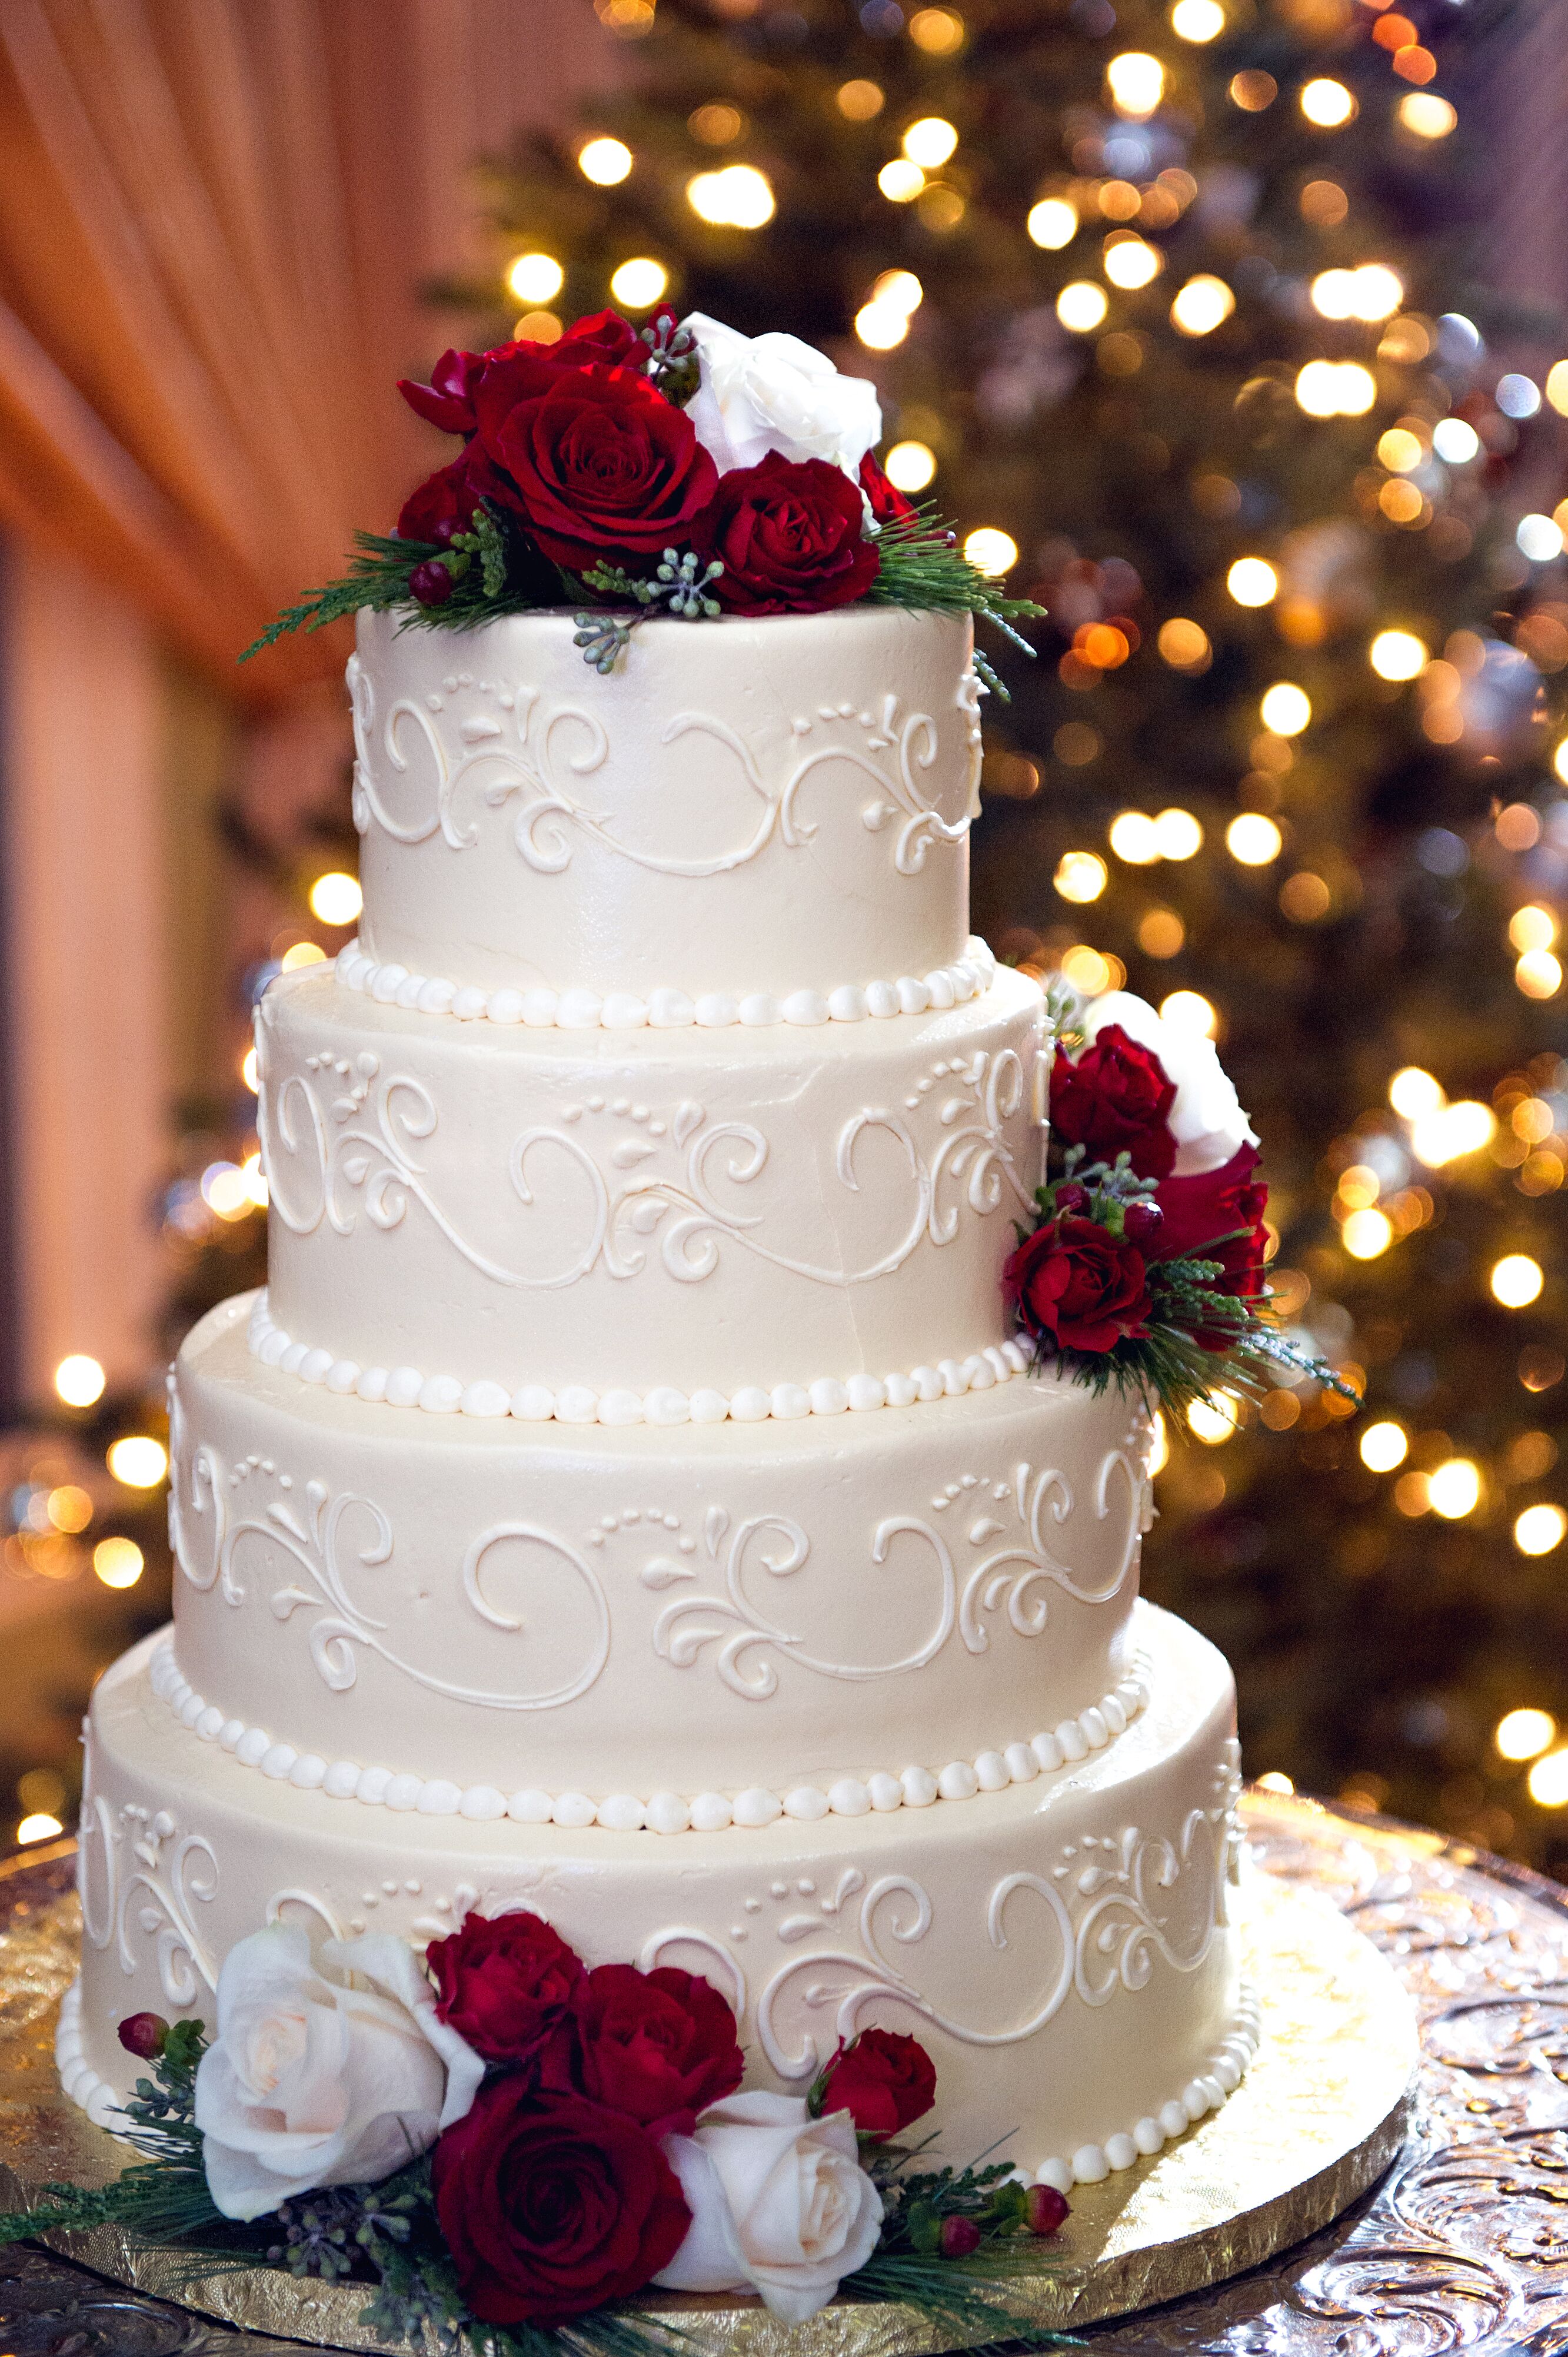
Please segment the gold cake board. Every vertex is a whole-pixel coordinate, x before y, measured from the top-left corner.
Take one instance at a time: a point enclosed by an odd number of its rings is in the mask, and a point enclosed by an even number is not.
[[[1320,2230],[1369,2188],[1398,2156],[1410,2126],[1418,2046],[1412,2007],[1384,1959],[1324,1900],[1259,1874],[1248,1879],[1240,1901],[1245,1970],[1262,1999],[1262,2042],[1245,2079],[1225,2105],[1161,2153],[1097,2184],[1075,2187],[1068,2224],[1041,2248],[1041,2267],[1010,2279],[1005,2298],[1014,2316],[1066,2330],[1169,2301],[1240,2274]],[[58,2086],[51,2047],[58,2003],[76,1970],[81,1922],[73,1898],[42,1904],[0,1944],[0,2203],[20,2207],[29,2190],[51,2179],[101,2185],[126,2165],[126,2147],[89,2122]],[[145,2292],[262,2335],[349,2350],[391,2348],[358,2322],[365,2287],[301,2280],[264,2267],[198,2274],[191,2254],[133,2248],[116,2229],[46,2239],[91,2269]],[[666,2315],[678,2330],[665,2345],[680,2357],[931,2357],[956,2345],[950,2334],[899,2304],[837,2301],[800,2328],[779,2324],[756,2301],[719,2296],[657,2298],[642,2304],[649,2322]],[[1002,2319],[974,2341],[1006,2337]]]

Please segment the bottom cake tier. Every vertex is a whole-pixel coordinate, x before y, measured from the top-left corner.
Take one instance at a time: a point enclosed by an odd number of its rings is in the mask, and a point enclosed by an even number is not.
[[[803,2092],[839,2040],[874,2024],[918,2032],[936,2061],[940,2158],[958,2165],[987,2150],[1061,2186],[1126,2166],[1223,2100],[1245,2069],[1255,2034],[1229,1902],[1238,1858],[1233,1680],[1219,1653],[1183,1623],[1145,1605],[1137,1610],[1152,1702],[1115,1744],[1040,1786],[1021,1784],[947,1807],[675,1835],[396,1814],[266,1780],[185,1729],[151,1691],[151,1639],[102,1677],[89,1720],[80,1866],[84,1932],[80,1996],[62,2014],[59,2062],[69,2093],[102,2120],[139,2069],[117,2041],[117,2023],[139,2009],[210,2017],[218,1967],[231,1944],[270,1919],[295,1920],[328,1938],[374,1927],[422,1943],[449,1932],[465,1912],[525,1906],[548,1918],[589,1962],[676,1963],[706,1975],[736,2007],[750,2084]]]

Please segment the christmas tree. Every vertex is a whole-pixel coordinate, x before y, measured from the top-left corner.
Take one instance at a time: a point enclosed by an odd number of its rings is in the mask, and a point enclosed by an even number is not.
[[[608,300],[639,318],[663,297],[754,332],[788,329],[879,383],[893,479],[950,518],[971,556],[1048,608],[1032,661],[992,640],[1013,702],[988,705],[987,810],[975,841],[975,921],[1004,955],[1090,992],[1124,984],[1217,1036],[1265,1145],[1281,1315],[1368,1391],[1360,1416],[1307,1383],[1171,1437],[1146,1584],[1213,1635],[1237,1663],[1248,1764],[1549,1865],[1568,1860],[1568,1615],[1557,1464],[1565,1395],[1552,1232],[1568,1152],[1556,907],[1568,875],[1568,809],[1556,767],[1568,618],[1555,489],[1568,364],[1530,376],[1492,356],[1499,338],[1552,327],[1495,315],[1456,243],[1477,158],[1455,102],[1492,18],[1319,0],[992,1],[906,9],[895,0],[596,0],[603,23],[627,41],[618,92],[560,140],[536,139],[490,167],[495,279],[441,292],[473,311],[471,341],[543,336]]]

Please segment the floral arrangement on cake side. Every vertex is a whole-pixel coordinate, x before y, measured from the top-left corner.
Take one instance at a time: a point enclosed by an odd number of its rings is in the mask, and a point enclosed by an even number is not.
[[[188,2253],[193,2274],[245,2265],[367,2287],[361,2321],[390,2341],[436,2340],[493,2357],[546,2357],[567,2324],[574,2350],[625,2357],[668,2347],[680,2328],[626,2303],[646,2292],[754,2295],[787,2326],[803,2323],[837,2295],[905,2302],[958,2335],[1054,2341],[1007,2307],[1006,2287],[1069,2214],[1058,2190],[1022,2180],[1009,2165],[922,2168],[922,2148],[897,2141],[934,2106],[937,2074],[914,2037],[871,2028],[839,2046],[804,2095],[745,2091],[736,2014],[706,1979],[679,1968],[585,1964],[546,1920],[521,1910],[466,1919],[423,1954],[391,1933],[316,1943],[301,1926],[274,1922],[237,1942],[219,1971],[215,2030],[141,2012],[120,2023],[121,2044],[149,2066],[115,2125],[144,2158],[100,2191],[51,2184],[33,2209],[0,2218],[0,2241],[115,2224],[139,2242]]]
[[[1036,1368],[1055,1362],[1099,1393],[1112,1383],[1173,1413],[1223,1391],[1262,1391],[1269,1382],[1311,1380],[1359,1405],[1359,1394],[1324,1360],[1283,1334],[1271,1312],[1266,1268],[1271,1248],[1258,1141],[1209,1037],[1174,1026],[1137,996],[1118,990],[1084,1004],[1069,993],[1052,994],[1057,1041],[1050,1080],[1047,1180],[1036,1192],[1037,1214],[1004,1265],[1004,1287]]]
[[[283,612],[247,652],[249,657],[294,630],[312,630],[360,608],[406,608],[408,623],[461,627],[537,608],[576,607],[576,642],[597,671],[611,670],[639,620],[656,613],[685,619],[820,613],[864,600],[989,619],[1032,654],[1011,623],[1044,609],[1006,596],[961,554],[953,532],[896,490],[873,455],[883,428],[875,385],[840,373],[825,355],[787,333],[748,338],[698,312],[681,321],[664,307],[639,330],[610,309],[577,320],[552,343],[520,339],[482,353],[446,350],[425,385],[403,381],[398,389],[419,417],[462,439],[462,451],[410,495],[390,536],[359,533],[350,573]],[[975,664],[986,685],[1004,694],[983,654]]]

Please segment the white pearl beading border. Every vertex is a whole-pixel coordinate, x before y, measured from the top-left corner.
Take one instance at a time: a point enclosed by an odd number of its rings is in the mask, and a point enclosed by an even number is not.
[[[553,1794],[531,1787],[508,1795],[489,1783],[468,1786],[299,1751],[207,1701],[182,1674],[167,1640],[153,1653],[148,1673],[153,1691],[188,1729],[276,1781],[398,1812],[491,1822],[506,1817],[521,1824],[672,1834],[759,1828],[784,1818],[811,1822],[961,1801],[1036,1780],[1105,1749],[1147,1705],[1150,1665],[1143,1656],[1112,1693],[1054,1728],[933,1771],[922,1766],[835,1781],[826,1788],[808,1783],[781,1793],[756,1786],[736,1793],[658,1792],[647,1799],[618,1792],[597,1800],[578,1791]]]
[[[787,1420],[904,1406],[993,1388],[1029,1371],[1030,1355],[1015,1340],[987,1347],[960,1361],[950,1358],[884,1377],[865,1373],[771,1387],[744,1386],[727,1395],[711,1388],[687,1393],[671,1386],[658,1386],[642,1394],[617,1387],[599,1393],[587,1386],[527,1384],[516,1390],[485,1378],[466,1384],[454,1375],[427,1376],[413,1367],[370,1366],[295,1340],[272,1319],[264,1288],[252,1307],[247,1330],[250,1351],[261,1361],[330,1393],[433,1414],[616,1426]]]
[[[971,936],[962,959],[918,976],[839,985],[825,992],[806,986],[786,994],[713,992],[693,996],[676,988],[656,987],[644,997],[618,991],[601,995],[579,986],[558,992],[546,988],[487,990],[419,974],[396,962],[378,963],[362,951],[356,937],[335,960],[336,975],[347,986],[382,1003],[422,1013],[531,1028],[571,1030],[798,1026],[811,1027],[944,1010],[983,996],[994,980],[997,961],[983,940]]]
[[[1158,2153],[1165,2143],[1184,2134],[1208,2112],[1219,2109],[1240,2083],[1259,2045],[1261,2034],[1261,2001],[1251,1986],[1243,1983],[1234,2025],[1202,2068],[1177,2095],[1127,2130],[1078,2148],[1069,2158],[1047,2159],[1036,2169],[1036,2180],[1067,2195],[1075,2184],[1094,2183],[1133,2166],[1140,2158]]]
[[[112,2128],[122,2108],[119,2097],[84,2059],[81,2026],[81,1991],[80,1974],[61,1997],[57,2024],[54,2049],[57,2072],[65,2093],[100,2127]]]

